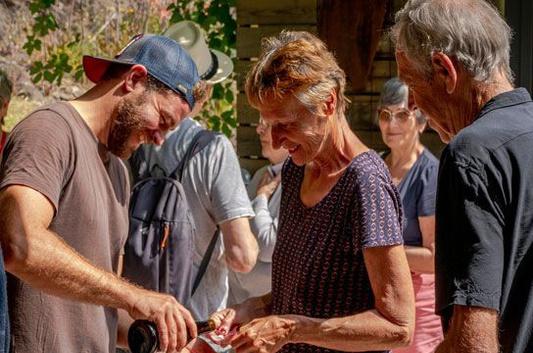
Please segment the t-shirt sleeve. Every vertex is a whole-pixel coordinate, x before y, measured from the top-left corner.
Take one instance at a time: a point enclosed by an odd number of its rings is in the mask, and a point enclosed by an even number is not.
[[[390,181],[380,172],[373,172],[361,177],[358,185],[356,199],[356,213],[358,219],[354,219],[354,236],[360,239],[360,243],[363,248],[397,245],[403,244],[401,218],[402,220],[402,214],[400,197],[396,189]]]
[[[417,200],[417,213],[419,217],[430,216],[435,215],[436,192],[437,188],[438,168],[438,164],[435,163],[427,166],[421,174],[420,177],[420,192],[419,196]]]
[[[207,195],[210,195],[210,201],[215,221],[219,224],[234,219],[244,217],[253,217],[254,213],[243,181],[240,167],[237,156],[229,140],[224,136],[219,135],[205,150],[208,155],[209,160],[203,160],[208,163],[208,168],[203,168],[207,174],[203,176],[208,182],[204,184],[208,187]]]
[[[484,169],[470,162],[458,162],[452,161],[444,164],[439,177],[439,186],[437,206],[436,266],[437,276],[437,312],[441,312],[453,305],[475,306],[499,310],[504,259],[503,238],[504,211],[499,205],[497,189]]]
[[[17,125],[11,133],[2,157],[0,189],[13,185],[23,185],[31,188],[39,192],[49,199],[57,211],[62,188],[68,179],[72,169],[72,159],[70,154],[72,149],[70,129],[66,122],[54,112],[42,110],[33,113]]]

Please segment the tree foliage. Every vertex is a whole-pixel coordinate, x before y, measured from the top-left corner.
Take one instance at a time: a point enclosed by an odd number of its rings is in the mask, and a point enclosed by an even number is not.
[[[31,59],[30,72],[33,82],[40,85],[46,93],[57,87],[61,87],[65,78],[70,83],[84,84],[85,80],[81,60],[83,54],[113,57],[132,36],[140,32],[159,33],[172,23],[184,20],[192,20],[199,24],[205,31],[209,40],[209,47],[222,51],[231,57],[235,58],[236,29],[235,0],[193,0],[189,1],[151,0],[144,1],[116,0],[109,0],[100,9],[85,0],[77,0],[67,3],[54,0],[32,0],[27,3],[32,19],[23,48]],[[235,99],[236,85],[233,75],[228,79],[213,87],[213,99],[206,104],[199,119],[205,122],[208,127],[231,136],[237,124],[235,110]],[[73,21],[72,16],[79,20]]]
[[[178,1],[167,8],[173,12],[169,23],[173,23],[185,20],[190,20],[195,22],[203,28],[209,39],[209,47],[225,53],[233,59],[236,57],[236,25],[235,0],[213,0],[209,1],[201,0],[194,0],[187,3],[183,1]],[[235,100],[236,84],[233,73],[229,78],[213,87],[213,94],[212,99],[207,102],[202,112],[201,120],[205,121],[210,128],[217,131],[221,131],[229,137],[236,127],[237,123],[235,108]]]

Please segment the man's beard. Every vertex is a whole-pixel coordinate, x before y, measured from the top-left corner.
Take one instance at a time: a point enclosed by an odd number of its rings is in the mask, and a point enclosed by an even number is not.
[[[140,97],[136,98],[134,103],[131,99],[124,99],[119,102],[117,108],[117,114],[110,132],[107,145],[108,150],[115,155],[121,158],[128,158],[133,151],[128,151],[128,140],[133,134],[143,130],[146,122],[143,118],[140,107],[147,101],[147,95],[143,93]]]

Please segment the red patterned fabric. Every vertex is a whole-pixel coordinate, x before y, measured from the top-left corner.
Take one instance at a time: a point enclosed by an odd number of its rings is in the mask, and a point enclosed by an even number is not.
[[[403,243],[401,220],[402,218],[400,197],[381,158],[373,150],[355,157],[341,178],[327,196],[314,207],[309,208],[303,205],[300,198],[300,190],[305,168],[297,166],[289,159],[284,167],[282,179],[283,188],[277,242],[273,257],[272,294],[274,314],[296,314],[320,318],[343,317],[373,308],[374,300],[362,254],[363,248],[395,245]],[[324,353],[335,351],[304,344],[291,344],[283,347],[282,353]]]

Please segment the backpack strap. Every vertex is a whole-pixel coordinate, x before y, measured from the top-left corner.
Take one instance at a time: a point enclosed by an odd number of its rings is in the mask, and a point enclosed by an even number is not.
[[[217,230],[215,231],[200,265],[199,269],[194,281],[192,289],[191,296],[194,294],[199,285],[202,278],[205,273],[216,244],[220,234],[220,229],[217,224]]]
[[[169,175],[170,178],[175,179],[181,182],[183,176],[183,172],[186,166],[192,158],[195,155],[208,145],[212,141],[214,140],[217,134],[211,131],[207,130],[200,130],[193,138],[187,149],[185,154],[174,171]]]
[[[200,130],[193,138],[184,156],[174,171],[170,174],[170,178],[175,179],[181,182],[183,176],[183,172],[186,166],[192,158],[195,155],[208,145],[212,141],[214,140],[217,134],[208,130]],[[217,225],[217,229],[213,235],[206,252],[203,257],[197,274],[194,281],[192,289],[191,296],[193,295],[198,287],[201,280],[206,271],[213,252],[220,234],[220,230]]]

